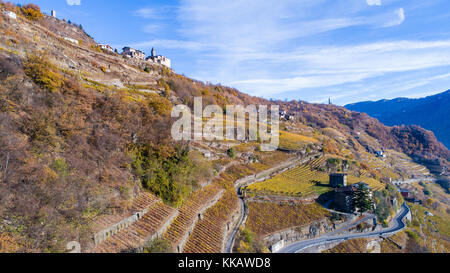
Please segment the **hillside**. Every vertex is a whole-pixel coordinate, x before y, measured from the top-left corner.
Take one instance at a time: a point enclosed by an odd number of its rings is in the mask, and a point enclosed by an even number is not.
[[[438,140],[442,142],[446,147],[450,147],[450,122],[446,117],[450,116],[450,111],[448,105],[450,102],[450,89],[448,91],[435,95],[424,98],[417,99],[399,98],[391,100],[382,100],[374,102],[362,102],[351,104],[344,106],[349,110],[366,113],[370,116],[376,118],[381,122],[389,126],[400,125],[418,125],[433,132],[436,136]]]
[[[154,251],[148,243],[160,239],[168,252],[221,252],[240,215],[240,203],[236,191],[235,182],[261,173],[275,175],[288,164],[303,161],[294,169],[305,174],[319,174],[321,178],[329,172],[341,171],[345,164],[353,180],[368,181],[378,189],[388,188],[388,181],[403,178],[430,176],[427,167],[433,172],[441,172],[443,166],[449,166],[450,151],[437,141],[433,134],[417,126],[400,126],[388,127],[368,115],[350,111],[342,107],[294,101],[290,102],[270,101],[247,95],[233,88],[205,83],[185,77],[161,65],[134,59],[127,59],[116,53],[105,52],[80,28],[42,14],[36,6],[18,7],[1,3],[0,29],[0,252],[64,252],[68,242],[79,241],[83,252],[126,252],[139,250]],[[295,118],[281,120],[280,150],[262,153],[259,142],[241,141],[175,141],[169,137],[174,119],[170,117],[173,105],[185,104],[193,109],[193,97],[202,96],[204,105],[279,105]],[[325,188],[299,185],[294,194],[288,190],[275,188],[269,193],[257,193],[254,198],[295,198],[317,199]],[[301,216],[301,221],[295,219],[281,226],[304,224],[318,217]],[[387,159],[376,158],[375,151],[386,150]],[[15,19],[3,14],[6,9],[17,14]],[[313,206],[309,213],[317,212],[326,217],[322,210]],[[253,223],[260,235],[266,230]],[[307,179],[301,179],[298,183],[312,183]],[[270,225],[270,233],[277,228]],[[79,43],[64,38],[71,37]]]

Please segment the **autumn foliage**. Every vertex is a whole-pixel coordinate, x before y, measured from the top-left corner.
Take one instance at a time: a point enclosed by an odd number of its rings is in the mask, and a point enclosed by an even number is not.
[[[64,82],[63,76],[60,74],[56,66],[49,61],[45,54],[40,54],[36,55],[32,54],[27,57],[24,63],[24,70],[27,75],[36,83],[49,90],[53,92],[57,91],[63,86]]]
[[[40,7],[34,4],[27,4],[22,7],[21,10],[25,17],[31,20],[37,21],[43,18],[43,15],[41,11]]]

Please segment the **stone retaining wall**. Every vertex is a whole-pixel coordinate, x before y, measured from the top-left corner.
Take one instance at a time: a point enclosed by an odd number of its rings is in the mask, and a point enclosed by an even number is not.
[[[292,227],[266,236],[262,239],[265,244],[270,246],[275,244],[280,241],[284,240],[285,244],[293,243],[299,241],[315,238],[323,234],[333,231],[334,227],[330,225],[327,219],[321,219],[323,220],[316,221],[302,226]]]
[[[239,223],[241,216],[241,210],[239,206],[238,206],[234,213],[232,215],[224,228],[223,237],[223,239],[221,253],[224,253],[226,249],[226,244],[230,238],[230,237],[232,234],[235,226]],[[233,242],[231,246],[231,248],[233,248],[234,242]],[[234,237],[233,240],[235,239]]]
[[[146,214],[148,213],[149,209],[150,208],[147,208],[143,210],[136,213],[129,217],[124,219],[118,223],[111,226],[94,234],[94,241],[95,245],[97,245],[106,240],[107,238],[116,234],[122,230],[125,229],[130,226],[141,218]]]
[[[149,242],[157,238],[160,238],[166,232],[170,225],[173,221],[179,214],[179,210],[177,209],[165,223],[152,235],[145,238],[144,243],[143,243],[137,248],[137,252],[143,252],[144,246]]]
[[[191,225],[185,235],[180,242],[176,248],[176,252],[178,253],[182,253],[185,246],[189,238],[197,223],[197,222],[201,219],[197,218],[196,219]],[[218,202],[222,197],[225,190],[223,190],[218,193],[216,197],[203,207],[199,212],[199,218],[207,210]]]

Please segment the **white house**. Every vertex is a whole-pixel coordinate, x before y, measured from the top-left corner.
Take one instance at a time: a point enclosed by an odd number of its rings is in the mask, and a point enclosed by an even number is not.
[[[114,52],[114,50],[110,45],[106,44],[99,44],[98,46],[103,50],[111,52]]]
[[[16,13],[15,13],[11,11],[6,11],[3,13],[12,19],[17,19],[17,17]]]
[[[145,59],[145,53],[139,50],[134,49],[129,47],[125,47],[124,46],[122,55],[126,57],[131,58],[143,60]]]
[[[78,45],[79,43],[79,41],[68,37],[64,37],[65,40]]]

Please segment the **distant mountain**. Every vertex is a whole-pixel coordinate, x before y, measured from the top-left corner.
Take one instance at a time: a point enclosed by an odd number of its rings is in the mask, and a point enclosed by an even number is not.
[[[363,112],[377,119],[388,126],[401,125],[418,125],[433,132],[439,140],[448,148],[450,147],[450,89],[445,92],[424,98],[417,99],[399,98],[391,100],[382,100],[374,102],[361,102],[344,106],[351,111]]]

